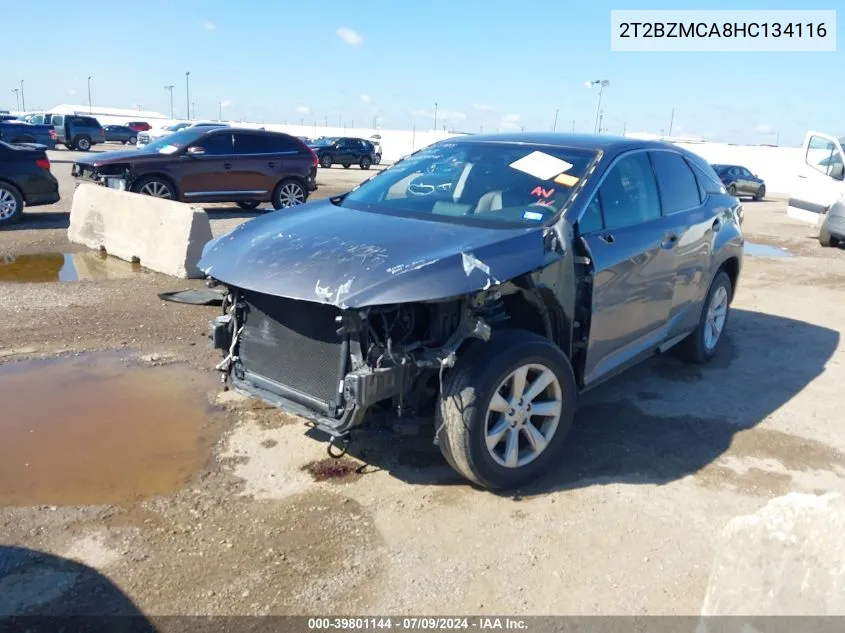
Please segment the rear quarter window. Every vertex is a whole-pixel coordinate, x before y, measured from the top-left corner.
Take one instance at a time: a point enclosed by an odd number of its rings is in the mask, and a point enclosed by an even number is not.
[[[661,203],[664,214],[673,214],[698,207],[701,203],[702,199],[698,183],[690,167],[681,155],[667,151],[655,151],[649,153],[657,179]]]

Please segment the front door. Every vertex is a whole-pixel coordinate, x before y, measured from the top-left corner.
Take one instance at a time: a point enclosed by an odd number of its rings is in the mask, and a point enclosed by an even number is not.
[[[233,161],[233,136],[231,131],[209,133],[192,143],[190,147],[202,147],[204,153],[200,155],[191,155],[187,151],[180,156],[178,168],[179,174],[177,185],[184,198],[188,200],[211,200],[221,195],[230,188],[227,165],[231,168]]]
[[[788,215],[812,224],[818,224],[825,212],[845,191],[845,182],[843,176],[845,157],[841,144],[835,137],[818,132],[807,132],[803,146],[800,164],[790,192],[787,211]]]
[[[578,225],[589,249],[594,270],[590,332],[584,376],[585,386],[634,362],[642,355],[651,352],[664,338],[673,300],[674,284],[673,252],[667,246],[667,234],[653,171],[647,152],[639,151],[624,156],[609,170]]]

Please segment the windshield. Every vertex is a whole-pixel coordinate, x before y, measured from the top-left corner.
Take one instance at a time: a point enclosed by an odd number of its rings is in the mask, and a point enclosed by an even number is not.
[[[187,123],[176,123],[178,124],[173,124],[169,126],[167,126],[163,129],[170,131],[176,131],[180,130],[189,126],[189,124]]]
[[[314,146],[323,146],[330,145],[336,142],[339,139],[336,137],[323,137],[310,142]]]
[[[567,201],[573,188],[585,173],[596,153],[590,150],[519,144],[464,142],[449,141],[436,144],[412,154],[351,191],[340,204],[361,210],[382,211],[408,215],[423,215],[481,220],[487,223],[505,225],[537,225],[554,217]]]
[[[152,142],[143,147],[140,151],[149,152],[149,151],[162,153],[166,154],[175,152],[207,133],[208,129],[198,128],[189,128],[174,133]]]

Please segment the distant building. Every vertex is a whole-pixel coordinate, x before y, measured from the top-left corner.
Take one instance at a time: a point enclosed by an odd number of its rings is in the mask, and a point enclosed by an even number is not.
[[[109,119],[114,119],[126,121],[135,120],[141,120],[145,121],[156,120],[168,121],[172,118],[159,112],[131,109],[110,108],[98,106],[93,106],[89,109],[89,105],[81,105],[61,104],[45,111],[52,114],[71,114],[88,115],[100,118]]]

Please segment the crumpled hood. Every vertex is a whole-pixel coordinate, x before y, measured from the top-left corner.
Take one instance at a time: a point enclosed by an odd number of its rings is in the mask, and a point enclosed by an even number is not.
[[[115,163],[137,162],[152,159],[161,158],[161,153],[154,151],[149,151],[142,149],[132,149],[130,150],[119,150],[97,153],[78,158],[75,162],[88,165],[97,166]]]
[[[277,296],[330,303],[343,308],[439,299],[474,292],[544,266],[560,257],[544,248],[543,226],[497,229],[368,212],[337,206],[326,200],[274,212],[244,223],[229,233],[214,240],[207,245],[198,267],[206,274],[228,285]]]

